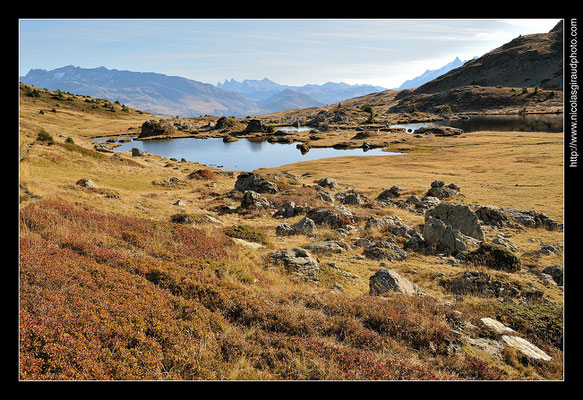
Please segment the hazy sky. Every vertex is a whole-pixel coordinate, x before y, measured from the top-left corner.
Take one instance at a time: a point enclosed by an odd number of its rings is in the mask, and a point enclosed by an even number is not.
[[[458,57],[463,61],[482,55],[521,35],[549,32],[560,19],[471,19],[198,19],[20,19],[19,24],[19,75],[26,75],[30,69],[39,68],[49,70],[69,65],[87,68],[102,66],[111,69],[159,73],[179,76],[211,84],[233,78],[237,80],[268,78],[280,84],[303,85],[308,83],[343,82],[354,84],[372,84],[392,89],[430,69],[437,69]]]

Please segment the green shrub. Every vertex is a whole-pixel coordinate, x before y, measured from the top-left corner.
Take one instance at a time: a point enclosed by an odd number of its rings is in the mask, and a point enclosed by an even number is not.
[[[47,144],[51,144],[54,143],[53,137],[43,128],[42,127],[38,134],[36,139],[39,141],[47,142]]]

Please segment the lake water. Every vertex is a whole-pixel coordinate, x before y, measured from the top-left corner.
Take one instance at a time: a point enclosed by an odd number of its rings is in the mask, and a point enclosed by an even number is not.
[[[280,127],[276,127],[275,130],[280,130],[288,132],[296,132],[309,131],[315,128],[308,127],[298,126],[300,127],[292,126],[278,126]]]
[[[392,127],[401,127],[413,131],[419,128],[432,125],[443,126],[448,126],[461,129],[465,132],[490,131],[506,131],[529,132],[551,132],[558,133],[563,132],[563,114],[547,114],[531,115],[502,115],[472,116],[468,119],[449,120],[419,123],[403,124],[392,125]]]
[[[296,144],[272,143],[265,141],[253,141],[243,138],[235,142],[226,143],[220,138],[175,138],[177,139],[161,140],[133,141],[122,143],[114,151],[131,151],[134,147],[146,152],[167,158],[185,159],[190,161],[227,170],[250,171],[263,167],[268,168],[304,161],[343,156],[384,156],[398,155],[405,153],[384,152],[381,148],[367,150],[355,149],[312,148],[304,155],[296,148]],[[93,141],[99,143],[105,142],[108,138],[98,138]]]

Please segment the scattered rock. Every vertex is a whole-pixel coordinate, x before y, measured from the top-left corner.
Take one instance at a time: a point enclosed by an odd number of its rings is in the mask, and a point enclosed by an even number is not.
[[[159,119],[157,120],[152,120],[146,121],[142,124],[140,133],[136,139],[140,139],[155,136],[165,136],[170,134],[174,132],[175,130],[174,126],[167,120],[163,119]]]
[[[425,217],[426,221],[432,217],[437,218],[453,228],[458,230],[465,235],[472,237],[479,240],[484,240],[484,234],[479,223],[477,215],[469,206],[460,204],[453,204],[441,203],[426,212]]]
[[[351,223],[352,218],[352,214],[348,211],[343,208],[335,207],[331,209],[325,208],[320,208],[311,210],[305,215],[310,219],[317,225],[326,224],[332,227],[340,227]]]
[[[522,338],[517,336],[513,336],[503,335],[502,340],[509,346],[514,348],[527,357],[531,360],[536,361],[549,361],[553,358],[548,355],[538,347],[526,340]]]
[[[289,201],[282,205],[279,209],[273,216],[276,217],[290,218],[300,214],[304,211],[304,207],[299,206],[297,207],[294,202]]]
[[[286,223],[282,224],[279,224],[276,228],[276,235],[279,236],[290,236],[295,234],[296,233],[294,229],[291,225],[290,225]]]
[[[131,152],[133,157],[141,157],[145,155],[145,154],[141,149],[137,148],[132,148]]]
[[[412,133],[417,134],[432,134],[436,136],[457,136],[462,134],[463,130],[447,126],[440,126],[430,125],[432,126],[422,127],[417,129]]]
[[[522,292],[519,284],[512,282],[504,282],[499,280],[493,279],[491,275],[480,271],[473,270],[465,272],[461,275],[448,280],[444,279],[439,281],[439,285],[445,288],[452,293],[456,295],[469,295],[483,297],[505,297],[516,298],[521,296]]]
[[[243,195],[241,202],[241,208],[245,208],[248,209],[252,208],[260,210],[265,209],[271,207],[270,202],[265,198],[261,196],[257,192],[250,190],[246,190]]]
[[[370,277],[369,286],[369,294],[372,296],[380,296],[392,292],[396,292],[408,294],[415,294],[420,292],[419,287],[415,284],[403,277],[393,270],[381,268],[374,275]]]
[[[76,184],[80,186],[94,189],[98,189],[99,188],[92,180],[88,178],[84,178],[77,181]]]
[[[291,227],[293,228],[293,229],[296,234],[301,234],[308,235],[312,233],[315,228],[315,222],[311,219],[307,217],[305,217]]]
[[[335,196],[340,200],[341,204],[346,204],[353,205],[362,204],[368,201],[366,197],[359,193],[353,191],[353,192],[344,193],[340,193]]]
[[[251,119],[248,123],[244,131],[246,133],[262,133],[267,131],[266,127],[264,126],[262,121],[258,119]]]
[[[332,194],[330,192],[326,191],[320,191],[316,196],[316,198],[325,202],[329,203],[334,204],[334,198]]]
[[[542,273],[546,274],[552,277],[553,281],[559,286],[563,286],[563,267],[559,265],[555,265],[544,268],[542,271]]]
[[[423,237],[424,243],[411,243],[408,245],[414,248],[421,245],[427,250],[431,250],[434,252],[444,252],[455,256],[459,253],[468,250],[468,246],[475,244],[475,240],[472,238],[463,234],[458,230],[451,227],[439,219],[429,216],[423,228]]]
[[[491,206],[480,206],[475,212],[478,217],[483,225],[487,225],[499,228],[506,226],[509,222],[509,218],[498,208]]]
[[[350,245],[342,241],[336,240],[327,240],[325,241],[317,242],[306,245],[304,248],[312,251],[318,253],[340,253],[347,250],[351,249]]]
[[[431,187],[428,191],[426,195],[429,196],[435,197],[441,200],[446,198],[453,197],[458,195],[460,189],[454,183],[445,186],[444,182],[440,180],[436,180],[431,183]]]
[[[220,226],[224,226],[225,224],[220,220],[210,215],[204,215],[204,218],[208,221],[214,225]]]
[[[488,317],[484,318],[481,318],[480,320],[484,326],[490,330],[494,331],[496,334],[500,335],[508,333],[512,333],[516,332],[512,329],[506,326],[498,321]]]
[[[399,261],[407,259],[407,253],[400,248],[396,245],[385,240],[383,241],[377,241],[373,244],[367,245],[364,248],[363,255],[367,258],[375,260],[380,260]]]
[[[475,250],[458,255],[458,258],[471,262],[478,265],[482,265],[488,268],[510,272],[516,272],[520,270],[522,265],[520,258],[503,246],[491,243],[481,243],[479,247]]]
[[[110,147],[103,143],[98,144],[94,145],[94,149],[99,152],[109,153],[113,153],[114,151],[114,150],[110,148]]]
[[[387,189],[382,192],[377,196],[377,200],[382,201],[384,201],[392,199],[399,197],[402,190],[395,185],[388,189]]]
[[[527,211],[509,208],[499,209],[506,214],[511,219],[515,222],[521,225],[532,228],[543,228],[552,231],[556,230],[563,231],[563,224],[558,223],[543,213],[537,212],[533,210]]]
[[[285,268],[304,275],[311,276],[315,276],[319,271],[318,263],[310,255],[305,249],[297,248],[293,248],[275,252],[271,256],[271,261],[276,264],[282,263]]]
[[[338,185],[336,179],[330,177],[326,177],[321,179],[316,183],[320,186],[325,188],[334,189],[338,187]]]
[[[273,194],[278,192],[278,188],[276,184],[256,174],[248,172],[244,172],[239,174],[236,181],[234,189],[243,192],[249,190],[259,193],[269,193]]]

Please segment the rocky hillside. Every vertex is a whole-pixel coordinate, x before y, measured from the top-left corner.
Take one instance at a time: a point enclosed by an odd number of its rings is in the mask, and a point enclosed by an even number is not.
[[[519,88],[537,86],[541,88],[562,90],[563,86],[562,40],[563,34],[563,26],[562,21],[548,33],[520,36],[506,44],[445,74],[417,88],[414,93],[436,93],[445,91],[455,87],[474,85],[494,87],[498,86]]]

